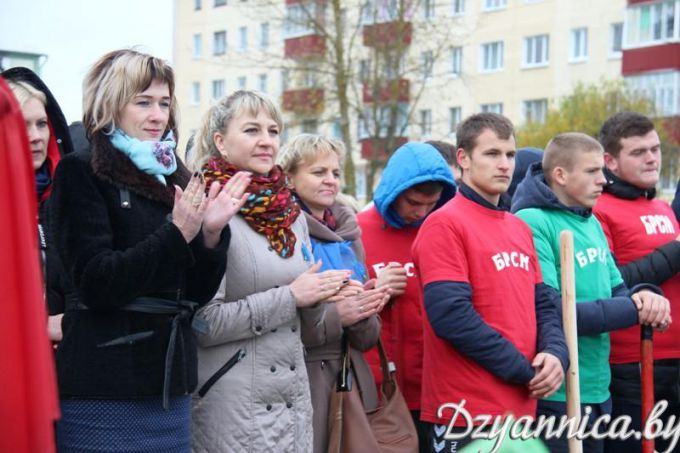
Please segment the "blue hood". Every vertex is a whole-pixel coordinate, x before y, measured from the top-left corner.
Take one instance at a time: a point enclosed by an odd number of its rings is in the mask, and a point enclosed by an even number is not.
[[[576,207],[568,207],[561,202],[552,190],[547,184],[545,180],[541,162],[535,162],[529,166],[526,177],[518,186],[512,200],[511,212],[515,213],[522,209],[533,208],[544,209],[567,210],[583,217],[587,217],[591,215],[591,209]]]
[[[436,209],[451,199],[456,194],[456,185],[449,166],[441,155],[433,146],[424,143],[412,142],[403,145],[397,149],[388,161],[374,195],[374,203],[379,213],[388,224],[396,229],[406,226],[405,221],[390,207],[402,192],[417,184],[429,181],[440,181],[445,185],[440,199],[435,208]],[[410,225],[417,226],[425,219]]]

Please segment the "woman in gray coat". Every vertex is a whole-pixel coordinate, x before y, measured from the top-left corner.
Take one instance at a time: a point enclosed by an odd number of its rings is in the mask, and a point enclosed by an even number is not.
[[[228,252],[229,265],[215,298],[196,315],[197,322],[204,325],[204,333],[198,334],[199,352],[199,389],[193,399],[193,449],[197,452],[253,452],[278,451],[307,453],[312,450],[312,410],[301,335],[324,327],[325,303],[349,282],[350,272],[345,270],[319,272],[321,263],[314,264],[307,225],[279,167],[274,165],[279,146],[279,135],[282,125],[280,112],[271,100],[256,92],[238,91],[214,105],[207,113],[192,151],[195,167],[200,168],[208,184],[214,181],[225,182],[242,169],[252,174],[246,203],[231,224],[232,238]]]
[[[335,389],[341,366],[343,344],[349,341],[354,383],[359,389],[365,408],[370,411],[377,406],[377,395],[373,377],[369,367],[362,354],[376,345],[379,337],[380,323],[378,314],[390,297],[387,285],[374,290],[372,281],[364,288],[367,275],[363,261],[365,256],[360,237],[361,233],[354,211],[336,200],[340,190],[340,178],[345,152],[344,145],[336,140],[313,134],[301,134],[292,139],[282,150],[277,160],[288,177],[289,185],[297,197],[308,222],[314,257],[323,261],[323,269],[348,269],[352,271],[351,282],[332,298],[336,303],[327,305],[323,328],[314,330],[305,338],[307,371],[309,376],[314,414],[314,453],[320,453],[328,451],[329,434],[328,430],[330,398]]]

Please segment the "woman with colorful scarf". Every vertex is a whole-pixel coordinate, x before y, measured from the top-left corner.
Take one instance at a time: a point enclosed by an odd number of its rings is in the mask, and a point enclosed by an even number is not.
[[[65,272],[52,243],[52,236],[49,231],[48,201],[52,190],[52,179],[61,156],[71,152],[73,148],[66,120],[58,103],[44,82],[29,68],[17,67],[6,70],[2,74],[20,105],[26,126],[35,176],[36,192],[39,207],[38,216],[39,225],[38,234],[40,242],[46,300],[49,313],[48,331],[50,339],[54,342],[60,341],[62,336],[61,327],[61,320],[64,309],[64,300],[73,290],[72,286],[65,276]]]
[[[67,300],[63,323],[63,339],[56,352],[62,417],[57,426],[58,451],[119,452],[154,451],[190,452],[190,395],[197,383],[197,357],[192,325],[193,312],[213,297],[226,268],[225,258],[230,236],[227,224],[245,201],[244,190],[250,179],[245,173],[238,174],[223,188],[214,183],[205,194],[205,184],[199,173],[192,176],[174,152],[176,124],[173,70],[163,60],[132,50],[118,50],[102,56],[89,71],[84,82],[84,126],[92,146],[89,151],[72,153],[61,160],[56,172],[50,210],[57,250],[75,285],[77,297]]]
[[[374,347],[379,339],[380,325],[378,314],[389,298],[389,289],[385,286],[379,289],[372,289],[374,281],[368,282],[366,291],[364,287],[367,279],[361,235],[355,212],[349,207],[337,201],[345,151],[343,143],[319,135],[301,134],[292,139],[282,150],[277,160],[288,177],[289,185],[297,197],[308,225],[315,258],[323,261],[322,269],[348,269],[352,271],[351,282],[334,298],[335,304],[328,304],[322,328],[315,330],[317,346],[307,348],[305,357],[310,383],[313,409],[314,453],[328,452],[329,442],[329,406],[331,395],[335,390],[343,352],[348,344],[352,366],[353,384],[358,386],[366,411],[374,410],[377,405],[377,396],[372,373],[362,353]]]
[[[318,272],[322,263],[314,263],[307,224],[280,168],[274,164],[279,148],[279,135],[283,126],[279,109],[264,95],[250,91],[238,91],[216,103],[207,113],[197,134],[192,152],[195,168],[200,168],[206,181],[229,182],[238,171],[248,171],[251,175],[247,201],[230,225],[232,237],[227,256],[229,264],[216,297],[196,314],[207,326],[206,332],[198,334],[199,350],[199,389],[193,399],[193,448],[195,452],[240,451],[256,452],[275,451],[309,453],[312,449],[312,409],[302,341],[316,338],[315,330],[322,328],[327,301],[349,282],[350,270]]]

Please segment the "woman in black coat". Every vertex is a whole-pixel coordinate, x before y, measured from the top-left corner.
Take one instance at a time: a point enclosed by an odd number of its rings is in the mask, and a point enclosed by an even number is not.
[[[57,368],[61,399],[62,418],[57,427],[58,447],[63,451],[190,451],[190,394],[196,385],[196,349],[192,328],[193,310],[211,300],[225,271],[229,232],[225,225],[244,203],[249,175],[244,173],[222,189],[215,183],[206,196],[201,175],[191,175],[175,154],[176,107],[173,70],[162,60],[131,50],[119,50],[103,56],[89,71],[84,82],[84,126],[91,144],[90,152],[78,152],[63,158],[57,170],[50,209],[58,251],[77,290],[77,298],[67,300],[63,324],[64,338],[57,351]]]
[[[62,156],[73,151],[73,148],[66,120],[58,103],[46,85],[34,72],[27,68],[19,67],[9,69],[2,74],[20,105],[25,122],[35,176],[37,201],[39,205],[38,220],[40,243],[45,282],[45,291],[49,314],[48,332],[51,340],[57,343],[61,338],[61,320],[64,308],[64,300],[72,294],[73,289],[65,274],[57,253],[53,247],[47,206],[53,186],[52,182],[55,170]]]

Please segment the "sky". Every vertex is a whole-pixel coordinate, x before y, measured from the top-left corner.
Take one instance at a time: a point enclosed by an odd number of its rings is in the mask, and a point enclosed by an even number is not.
[[[59,103],[69,123],[81,119],[82,111],[82,81],[87,70],[100,56],[111,50],[136,46],[141,50],[172,62],[173,52],[174,0],[0,0],[0,49],[43,54],[48,56],[41,70],[41,76]]]

